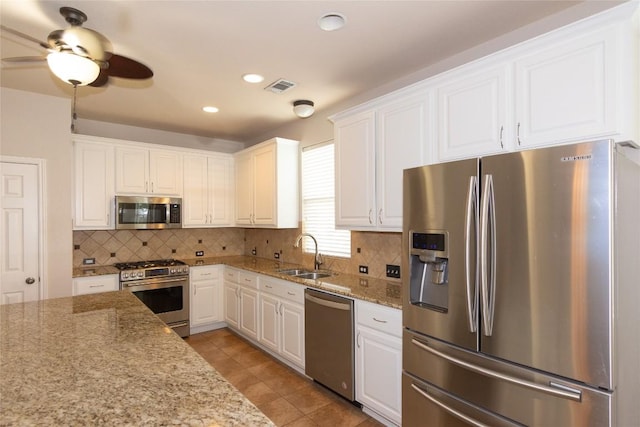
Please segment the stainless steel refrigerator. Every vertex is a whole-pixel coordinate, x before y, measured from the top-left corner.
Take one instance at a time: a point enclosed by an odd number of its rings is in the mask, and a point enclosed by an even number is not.
[[[638,147],[631,143],[617,145],[611,141],[600,141],[517,152],[404,170],[403,209],[403,269],[408,273],[403,280],[403,426],[640,426],[640,189],[640,167],[624,154]]]

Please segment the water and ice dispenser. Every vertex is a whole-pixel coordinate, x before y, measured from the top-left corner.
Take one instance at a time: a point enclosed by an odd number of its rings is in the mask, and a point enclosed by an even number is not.
[[[449,261],[448,248],[448,236],[446,232],[439,231],[437,232],[410,232],[410,300],[412,304],[444,312],[448,311],[448,265]]]

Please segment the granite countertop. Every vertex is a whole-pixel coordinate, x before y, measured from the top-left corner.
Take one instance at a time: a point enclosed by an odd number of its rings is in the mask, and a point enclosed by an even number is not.
[[[64,425],[68,426],[105,425],[156,426],[160,425],[219,426],[273,426],[272,422],[230,384],[130,292],[120,291],[0,306],[0,393],[2,400],[0,411],[0,425]]]
[[[379,279],[333,272],[331,276],[315,280],[299,278],[279,273],[278,270],[286,269],[301,268],[301,266],[296,264],[283,263],[273,260],[248,256],[226,256],[222,257],[215,257],[191,259],[181,259],[192,267],[198,266],[222,264],[266,275],[326,291],[387,306],[398,309],[402,309],[401,283]]]
[[[115,274],[119,274],[119,270],[110,264],[106,266],[91,266],[79,267],[73,268],[72,277],[86,277],[104,275]]]

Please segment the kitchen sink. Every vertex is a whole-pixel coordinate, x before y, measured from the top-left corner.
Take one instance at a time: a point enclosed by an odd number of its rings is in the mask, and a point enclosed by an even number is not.
[[[317,271],[305,269],[285,269],[281,270],[277,270],[277,272],[284,275],[293,276],[298,278],[307,279],[311,279],[313,280],[321,278],[328,277],[332,275],[332,273],[325,271]]]
[[[306,273],[303,273],[295,275],[295,277],[306,279],[313,279],[313,280],[317,279],[331,276],[331,274],[330,273],[322,272],[310,272]]]

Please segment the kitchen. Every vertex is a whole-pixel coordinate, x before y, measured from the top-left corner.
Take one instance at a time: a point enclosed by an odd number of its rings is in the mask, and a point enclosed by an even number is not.
[[[69,100],[3,89],[2,98],[3,124],[2,129],[3,150],[2,154],[27,157],[48,158],[49,189],[67,189],[71,180],[70,160],[72,151],[49,148],[58,135],[59,142],[69,140],[68,122]],[[69,217],[69,209],[59,209],[73,205],[71,191],[49,191],[48,197],[50,201],[47,218],[49,234],[47,244],[51,260],[46,268],[49,298],[71,295],[71,272],[78,259],[89,257],[94,253],[80,255],[78,251],[83,251],[80,232],[72,232]],[[309,257],[301,258],[301,251],[295,251],[290,247],[298,232],[246,229],[244,237],[248,242],[233,244],[239,232],[232,228],[229,236],[223,236],[219,251],[225,245],[227,253],[207,252],[207,256],[247,254],[255,247],[258,254],[270,255],[280,250],[284,252],[283,261],[310,266]],[[343,269],[353,274],[358,265],[369,265],[371,277],[384,277],[384,264],[399,264],[400,254],[399,233],[389,235],[382,233],[358,232],[353,237],[362,241],[352,245],[364,249],[358,259],[356,254]],[[380,263],[374,264],[371,260],[375,258],[370,248],[391,247]],[[324,126],[332,129],[315,139],[319,141],[331,138],[333,128],[328,123]],[[90,121],[79,121],[79,128],[89,129]],[[37,116],[42,126],[38,128],[30,125]],[[130,128],[113,126],[117,131],[124,132]],[[33,140],[34,144],[22,144],[25,139]],[[170,136],[160,131],[152,135]],[[69,251],[75,245],[79,245],[81,249]],[[184,252],[191,251],[192,247],[185,246]],[[182,247],[177,246],[170,248],[182,251]],[[279,132],[278,136],[289,136]],[[304,125],[296,124],[294,129]],[[97,127],[101,124],[92,124]]]

